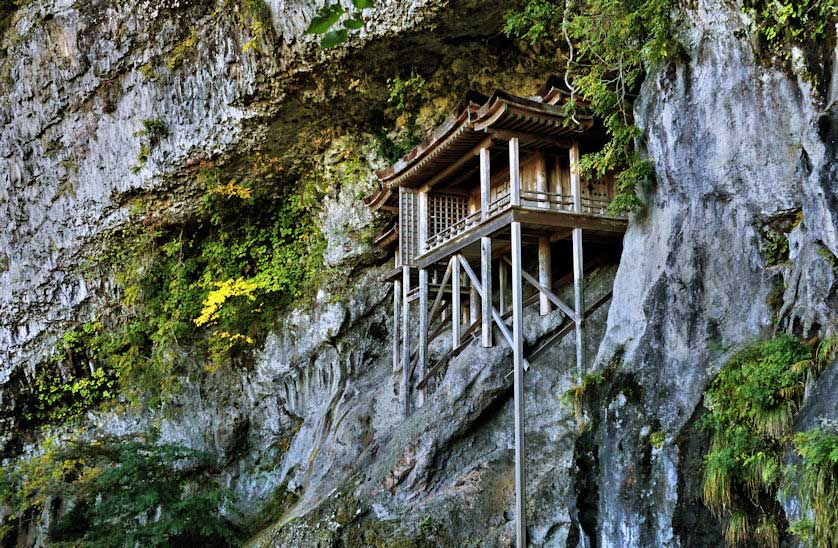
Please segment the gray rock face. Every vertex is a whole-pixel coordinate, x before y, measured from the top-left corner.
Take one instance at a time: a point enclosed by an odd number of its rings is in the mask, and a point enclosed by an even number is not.
[[[593,369],[611,373],[588,430],[559,397],[575,383],[572,336],[535,361],[526,379],[529,535],[536,546],[718,546],[718,530],[689,528],[703,518],[696,486],[703,447],[693,428],[703,392],[735,344],[781,328],[805,337],[835,333],[838,277],[829,257],[838,254],[836,139],[838,135],[838,70],[826,102],[816,100],[805,80],[761,65],[739,32],[747,26],[735,2],[701,0],[684,25],[688,58],[648,76],[636,109],[658,177],[647,207],[631,224],[619,262],[587,274],[589,303],[614,288],[612,304],[593,315],[587,327],[588,349],[599,348]],[[109,274],[83,269],[112,231],[124,225],[134,196],[152,197],[162,213],[180,216],[194,208],[199,191],[187,175],[194,162],[268,143],[280,148],[313,108],[309,103],[333,93],[327,69],[353,59],[344,48],[324,53],[302,34],[318,2],[270,0],[274,36],[259,39],[260,52],[242,50],[253,34],[238,8],[214,13],[215,2],[32,0],[17,16],[0,70],[0,407],[9,409],[15,379],[33,374],[67,326],[93,318],[115,290]],[[382,261],[357,234],[374,222],[355,188],[341,188],[325,200],[321,222],[327,245],[325,263],[343,274],[342,282],[321,291],[312,307],[296,307],[281,318],[252,366],[228,374],[184,380],[181,392],[165,409],[89,414],[85,436],[156,431],[162,440],[216,453],[224,469],[219,477],[239,495],[238,511],[256,516],[271,498],[291,491],[297,501],[255,540],[266,546],[356,545],[410,539],[419,531],[438,545],[508,546],[513,541],[513,455],[510,356],[503,342],[488,350],[473,344],[450,362],[421,405],[405,420],[390,353],[391,317],[389,288],[381,282]],[[356,41],[366,54],[407,67],[415,54],[431,58],[448,42],[474,40],[484,48],[497,31],[497,13],[483,3],[409,0],[382,3]],[[834,364],[811,390],[799,420],[801,428],[836,415]],[[766,227],[791,226],[799,211],[803,221],[789,229],[789,263],[770,265],[764,252]],[[530,309],[525,318],[528,345],[534,345],[564,321],[558,312],[543,318]],[[143,120],[160,118],[169,130],[143,163],[138,161]],[[11,419],[0,415],[0,451],[12,440]],[[429,28],[433,45],[418,53],[415,30]],[[778,308],[767,301],[779,282],[787,285]],[[403,34],[408,52],[391,50],[392,38]],[[666,436],[660,449],[649,443],[652,432]]]
[[[835,104],[824,111],[807,84],[782,72],[761,67],[747,41],[735,36],[745,25],[735,5],[708,0],[689,13],[690,29],[685,36],[689,59],[648,77],[636,110],[659,179],[647,211],[629,228],[599,359],[606,360],[618,352],[623,356],[619,369],[642,387],[642,397],[634,404],[611,410],[600,434],[600,541],[603,546],[679,546],[678,532],[673,530],[680,451],[672,442],[687,426],[707,385],[729,353],[720,351],[774,329],[767,297],[779,275],[788,284],[779,316],[780,327],[806,337],[835,330],[835,273],[815,247],[825,247],[835,255],[838,207],[834,129]],[[771,267],[760,251],[760,227],[778,217],[800,209],[803,220],[791,233],[790,265]],[[640,432],[644,426],[665,431],[669,439],[655,461],[644,458],[644,441]]]

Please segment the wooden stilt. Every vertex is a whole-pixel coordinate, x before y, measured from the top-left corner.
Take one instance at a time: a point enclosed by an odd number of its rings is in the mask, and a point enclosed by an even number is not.
[[[585,348],[583,326],[584,299],[583,290],[583,259],[582,228],[574,228],[572,232],[574,285],[574,301],[576,316],[576,329],[577,373],[581,376],[585,363]],[[574,141],[569,152],[571,179],[571,191],[573,198],[575,213],[582,213],[582,200],[581,177],[579,170],[579,148],[578,141]]]
[[[481,301],[482,302],[481,317],[482,324],[481,337],[482,346],[487,349],[493,345],[492,334],[492,292],[491,267],[492,263],[491,246],[491,238],[484,236],[481,240],[481,285],[484,290]]]
[[[515,492],[516,544],[517,548],[524,548],[527,542],[526,537],[525,494],[526,489],[525,466],[525,428],[524,387],[522,305],[522,287],[521,226],[520,222],[512,222],[511,227],[512,251],[512,296],[513,318],[513,367],[514,379],[513,383],[515,436]]]
[[[419,269],[419,301],[418,305],[419,309],[419,332],[418,336],[419,340],[417,371],[417,378],[424,378],[427,362],[428,340],[428,273],[427,269]],[[421,407],[424,399],[424,390],[418,390],[416,396],[416,407]]]
[[[552,267],[551,250],[549,237],[543,236],[538,239],[538,278],[541,285],[548,288],[552,287]],[[540,311],[540,315],[544,316],[550,313],[552,309],[550,300],[544,293],[539,294]]]
[[[458,348],[461,341],[461,320],[460,316],[461,310],[461,285],[460,276],[461,268],[456,256],[451,257],[452,279],[452,304],[451,308],[452,318],[452,349]]]
[[[473,285],[470,286],[469,299],[469,315],[468,324],[473,325],[477,320],[480,314],[481,301],[479,293]]]
[[[509,140],[509,162],[510,184],[510,204],[513,206],[521,206],[521,180],[519,154],[519,139],[514,137]]]
[[[402,266],[403,277],[402,284],[402,346],[401,350],[402,358],[402,386],[401,386],[403,405],[403,411],[406,418],[409,414],[410,410],[410,384],[409,380],[410,372],[410,340],[409,336],[410,324],[410,317],[408,297],[410,292],[410,268],[407,266]]]
[[[502,315],[507,312],[507,288],[508,284],[507,279],[507,267],[504,260],[498,260],[499,289],[499,310]]]
[[[393,334],[392,341],[393,363],[393,372],[399,370],[400,356],[399,348],[400,350],[400,311],[402,299],[402,285],[400,280],[395,280],[393,283]]]

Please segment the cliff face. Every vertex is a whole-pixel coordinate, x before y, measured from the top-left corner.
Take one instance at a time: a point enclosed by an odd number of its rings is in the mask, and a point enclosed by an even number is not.
[[[836,273],[822,249],[836,254],[836,197],[835,138],[836,106],[833,98],[816,102],[809,84],[759,63],[750,44],[739,37],[747,21],[729,3],[708,1],[689,14],[688,30],[684,36],[688,59],[648,77],[636,108],[657,173],[657,185],[649,194],[649,207],[627,232],[605,338],[598,354],[602,360],[619,351],[623,355],[620,370],[631,375],[644,389],[642,400],[609,413],[600,434],[602,470],[601,541],[606,545],[629,545],[713,543],[712,534],[701,521],[701,477],[688,477],[695,472],[692,420],[701,408],[701,395],[735,346],[761,334],[784,329],[806,338],[836,330]],[[800,212],[803,220],[789,232],[789,264],[772,265],[765,252],[768,227]],[[662,451],[650,462],[643,460],[642,427],[656,423],[668,435]],[[825,416],[834,416],[837,405],[834,396],[819,404]],[[771,303],[769,297],[775,285],[786,284],[781,303]]]
[[[249,2],[70,2],[33,0],[20,9],[6,38],[0,86],[0,352],[0,448],[7,457],[38,450],[39,436],[20,438],[14,411],[68,327],[99,316],[119,292],[110,266],[95,259],[131,219],[132,200],[142,195],[161,216],[188,218],[202,198],[191,167],[210,158],[246,163],[252,150],[316,155],[322,178],[331,179],[342,136],[369,141],[377,130],[368,112],[384,109],[386,79],[418,65],[440,82],[426,97],[421,122],[431,123],[465,87],[531,92],[545,75],[528,54],[497,36],[505,7],[468,2],[396,1],[383,4],[348,48],[324,52],[302,34],[314,8],[306,2],[268,1],[269,12],[253,11]],[[625,237],[622,255],[587,274],[586,287],[589,303],[613,289],[613,301],[590,318],[587,347],[599,350],[590,370],[608,371],[609,379],[596,404],[597,417],[579,417],[559,397],[575,383],[572,340],[564,340],[539,359],[527,376],[528,510],[531,541],[538,546],[712,545],[720,542],[720,526],[700,503],[701,460],[707,441],[694,427],[704,391],[736,344],[782,329],[803,337],[833,334],[838,306],[833,258],[838,254],[836,139],[838,132],[838,73],[824,101],[802,77],[768,66],[742,36],[747,24],[735,3],[701,0],[682,22],[685,57],[647,76],[635,111],[658,177]],[[326,241],[326,266],[338,273],[313,301],[289,307],[250,365],[219,374],[190,374],[166,408],[91,411],[82,422],[85,438],[157,431],[159,439],[209,451],[222,463],[217,476],[238,495],[237,511],[254,516],[278,496],[291,495],[256,540],[260,545],[387,545],[395,542],[504,545],[512,541],[513,468],[510,358],[504,345],[485,350],[473,345],[453,359],[421,408],[404,420],[390,354],[391,302],[389,288],[378,280],[386,260],[359,235],[375,223],[359,198],[375,186],[368,168],[384,165],[382,157],[369,153],[360,187],[338,186],[325,196],[319,218]],[[801,428],[838,413],[834,364],[812,387],[798,419]],[[543,319],[529,309],[526,333],[534,344],[562,322],[558,312]],[[168,131],[141,161],[143,120],[162,119]],[[773,265],[765,248],[788,232],[789,259]],[[326,127],[337,137],[325,151],[299,145]],[[649,444],[653,431],[666,434],[661,448]],[[26,534],[36,543],[44,532],[35,525]],[[783,298],[768,298],[784,285]]]

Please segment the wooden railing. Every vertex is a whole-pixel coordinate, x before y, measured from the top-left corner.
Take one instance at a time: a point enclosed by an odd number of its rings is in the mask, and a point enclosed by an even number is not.
[[[464,217],[443,230],[429,237],[426,243],[425,250],[429,250],[448,241],[461,234],[480,223],[481,219],[481,212],[477,211]]]
[[[542,191],[520,190],[520,202],[522,207],[543,209],[551,211],[574,212],[574,199],[572,195]],[[482,222],[482,212],[479,210],[463,217],[446,228],[428,237],[422,252],[427,252],[461,235]],[[608,208],[610,201],[606,199],[582,196],[581,201],[581,210],[582,214],[603,215],[608,215]],[[487,215],[491,217],[509,208],[512,201],[509,190],[500,194],[487,208]]]

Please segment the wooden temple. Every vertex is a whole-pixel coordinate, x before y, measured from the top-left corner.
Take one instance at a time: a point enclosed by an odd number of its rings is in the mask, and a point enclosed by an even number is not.
[[[580,108],[572,118],[565,113],[566,91],[548,84],[536,97],[522,98],[499,91],[488,97],[469,93],[461,108],[426,139],[388,169],[377,172],[384,188],[366,202],[372,209],[393,214],[394,222],[377,237],[378,246],[395,248],[395,266],[386,277],[393,286],[393,370],[400,375],[400,394],[405,415],[420,405],[449,360],[477,337],[484,348],[499,343],[511,346],[513,358],[515,428],[516,524],[518,547],[526,544],[526,523],[524,513],[524,374],[534,356],[524,354],[522,318],[524,307],[537,304],[543,316],[557,308],[569,319],[567,332],[575,330],[577,370],[581,372],[585,362],[584,323],[592,308],[586,309],[583,288],[583,249],[588,242],[621,241],[627,219],[609,214],[608,207],[616,192],[613,177],[583,180],[577,168],[581,153],[597,150],[603,141],[601,129]],[[565,303],[554,292],[553,264],[572,264],[573,303]],[[428,343],[448,333],[451,351],[435,363],[429,363]],[[534,287],[535,293],[524,300],[524,283]]]

